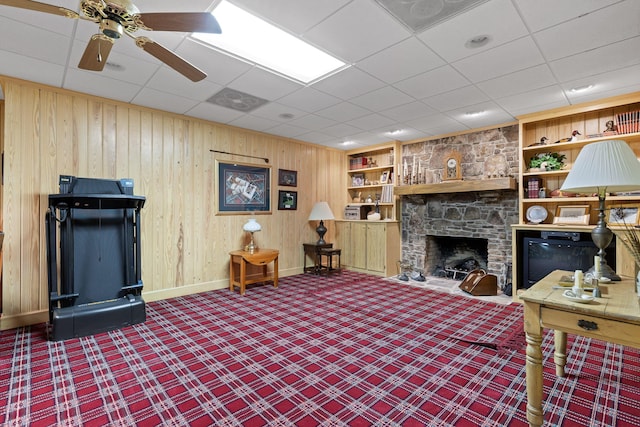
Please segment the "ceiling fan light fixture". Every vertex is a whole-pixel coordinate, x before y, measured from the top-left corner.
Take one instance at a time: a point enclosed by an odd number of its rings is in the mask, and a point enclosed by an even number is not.
[[[102,19],[100,22],[100,29],[101,33],[110,38],[115,39],[119,39],[123,34],[123,26],[119,23],[113,20],[109,19]]]

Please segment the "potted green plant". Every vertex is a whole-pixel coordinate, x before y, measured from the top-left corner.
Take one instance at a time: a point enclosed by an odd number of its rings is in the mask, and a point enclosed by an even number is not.
[[[546,171],[561,170],[564,166],[564,161],[566,157],[564,154],[554,153],[549,152],[545,153],[540,153],[530,159],[529,166],[529,170],[536,169],[534,170]]]

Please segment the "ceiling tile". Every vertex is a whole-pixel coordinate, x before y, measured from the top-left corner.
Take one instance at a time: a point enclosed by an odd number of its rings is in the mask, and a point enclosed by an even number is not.
[[[518,13],[510,0],[494,0],[483,4],[467,12],[422,33],[418,37],[430,46],[436,53],[449,62],[453,62],[458,60],[496,47],[529,34]],[[485,46],[474,48],[469,48],[465,45],[467,41],[478,36],[488,36],[490,41]]]
[[[553,85],[547,87],[541,88],[511,96],[502,97],[496,101],[502,108],[512,113],[512,115],[517,116],[547,109],[565,106],[569,105],[568,101],[562,88],[557,85]]]
[[[614,70],[618,68],[623,68],[640,63],[640,56],[636,55],[630,55],[629,52],[636,52],[640,51],[640,37],[636,37],[618,43],[555,61],[550,62],[550,66],[559,81],[564,82],[571,80]]]
[[[451,110],[459,107],[477,104],[488,100],[488,97],[476,87],[471,85],[431,97],[423,99],[424,102],[432,107],[436,110],[442,112]]]
[[[205,120],[221,123],[228,123],[242,116],[242,112],[235,110],[218,106],[207,102],[202,102],[187,112],[187,115]]]
[[[540,53],[531,37],[525,37],[475,55],[456,61],[453,65],[459,72],[473,82],[479,82],[538,65],[543,63],[544,59]]]
[[[343,102],[321,110],[316,112],[317,115],[331,119],[335,121],[348,121],[370,114],[370,111],[354,104],[346,102]]]
[[[250,70],[236,79],[227,86],[229,87],[264,99],[271,100],[277,99],[291,93],[300,88],[300,84],[276,75],[268,71],[255,67]]]
[[[65,81],[64,88],[93,95],[126,102],[130,102],[141,88],[140,86],[111,78],[107,77],[102,73],[75,69],[69,69]]]
[[[199,82],[192,82],[169,67],[163,66],[158,69],[155,73],[148,81],[147,86],[151,88],[203,102],[222,89],[222,85],[216,84],[206,79]]]
[[[385,126],[389,126],[393,125],[396,121],[394,120],[376,113],[374,113],[351,120],[350,124],[362,130],[374,129]]]
[[[545,28],[557,25],[583,15],[615,3],[620,0],[538,0],[534,1],[528,0],[513,0],[528,28],[533,32],[537,32]]]
[[[164,111],[173,112],[179,114],[184,114],[198,104],[198,101],[190,99],[149,88],[144,88],[133,98],[132,103],[138,105],[154,108],[158,105],[162,105]]]
[[[455,120],[466,125],[470,128],[484,127],[493,124],[505,123],[515,121],[514,117],[505,111],[493,101],[491,101],[469,106],[464,108],[447,111],[446,114]],[[468,115],[469,112],[478,112],[480,111],[484,112],[483,114],[471,116]]]
[[[342,7],[352,0],[328,0],[307,2],[298,0],[231,0],[235,5],[251,12],[295,34],[303,35],[310,29]]]
[[[556,83],[556,79],[547,64],[542,64],[533,67],[518,71],[502,76],[477,83],[476,86],[492,98],[499,98],[513,94],[517,94],[539,88],[545,87]]]
[[[207,74],[207,80],[214,83],[225,86],[253,68],[254,66],[208,47],[188,37],[179,47],[177,53],[186,59],[188,59],[196,66]]]
[[[355,97],[383,87],[385,84],[381,81],[354,67],[351,67],[318,82],[313,85],[314,88],[339,98],[343,100]]]
[[[314,114],[311,114],[295,119],[289,122],[289,124],[311,130],[318,131],[327,127],[335,125],[337,122]]]
[[[279,103],[290,106],[303,111],[310,112],[314,112],[337,104],[341,102],[340,99],[310,87],[303,87],[290,94],[278,99]]]
[[[34,81],[57,87],[61,87],[63,83],[66,71],[63,65],[54,64],[40,60],[19,55],[15,53],[0,50],[0,75],[4,75],[22,79]]]
[[[444,65],[445,62],[416,38],[412,37],[401,42],[365,59],[358,63],[357,67],[370,74],[387,83],[393,83],[422,73]]]
[[[305,34],[305,38],[320,47],[328,50],[339,58],[348,62],[356,62],[397,43],[405,38],[409,37],[410,33],[381,8],[369,0],[354,0],[320,23]],[[384,31],[379,30],[384,27]]]
[[[379,110],[405,104],[416,100],[405,93],[390,86],[387,86],[361,96],[352,99],[351,102],[364,108],[374,111],[379,111]]]
[[[422,102],[418,101],[414,101],[406,104],[401,105],[388,109],[382,110],[380,113],[395,120],[400,121],[408,120],[427,115],[436,113],[436,110]]]
[[[268,119],[277,122],[288,122],[297,117],[302,117],[308,114],[307,113],[279,103],[277,102],[271,102],[260,107],[251,113],[251,115]],[[293,117],[282,117],[283,113],[285,115],[290,115]]]
[[[640,26],[638,22],[640,18],[640,1],[625,1],[577,18],[551,28],[536,33],[534,37],[540,49],[547,60],[552,61],[572,55],[602,47],[616,42],[639,36],[640,32]],[[562,43],[557,42],[562,39]]]
[[[469,127],[461,123],[446,115],[440,113],[438,114],[432,115],[407,121],[406,124],[416,129],[418,129],[431,135],[467,130]]]
[[[614,94],[633,92],[640,83],[640,65],[634,65],[629,67],[580,79],[570,81],[566,82],[561,85],[570,101],[573,103],[585,102],[610,96]],[[593,85],[593,88],[584,92],[572,92],[570,89],[584,87],[588,85]]]
[[[30,26],[26,26],[19,22],[4,18],[0,16],[0,50],[21,54],[32,58],[42,60],[46,62],[62,65],[66,62],[67,51],[72,39],[57,33]]]
[[[419,75],[394,84],[395,87],[417,99],[423,99],[434,95],[452,90],[468,85],[470,81],[465,78],[456,70],[452,67],[448,65]]]
[[[247,129],[258,131],[265,131],[278,125],[279,123],[274,121],[252,115],[243,115],[228,123],[231,124],[230,125]]]

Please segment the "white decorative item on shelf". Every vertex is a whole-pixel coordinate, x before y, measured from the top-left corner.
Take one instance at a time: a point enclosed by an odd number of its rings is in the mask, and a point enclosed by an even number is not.
[[[541,223],[548,217],[548,212],[546,208],[542,206],[538,205],[533,205],[528,208],[526,214],[527,220],[532,223],[537,224]]]
[[[254,218],[250,218],[243,226],[243,230],[247,232],[251,233],[251,239],[250,244],[246,246],[245,250],[253,254],[257,248],[254,242],[254,238],[253,236],[254,232],[261,231],[261,226]]]

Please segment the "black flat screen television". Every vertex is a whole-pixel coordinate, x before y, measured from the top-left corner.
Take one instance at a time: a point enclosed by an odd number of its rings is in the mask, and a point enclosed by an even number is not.
[[[523,241],[523,267],[522,271],[523,275],[521,282],[527,289],[551,272],[558,269],[572,271],[579,270],[587,271],[594,265],[594,256],[597,255],[598,249],[587,232],[580,240],[525,237]],[[615,239],[606,250],[606,260],[608,265],[615,269],[616,262],[615,253]]]

